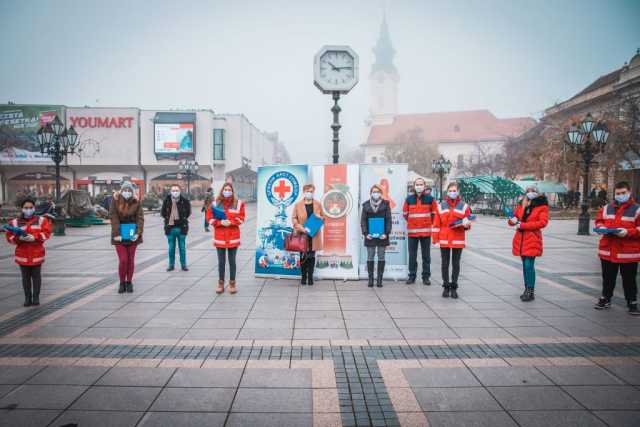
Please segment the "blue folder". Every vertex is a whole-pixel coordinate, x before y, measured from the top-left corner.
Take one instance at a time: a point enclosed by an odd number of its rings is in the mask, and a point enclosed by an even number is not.
[[[120,227],[121,236],[122,240],[132,240],[136,233],[136,225],[137,224],[133,223],[131,224],[121,224]]]
[[[212,204],[211,206],[211,210],[213,214],[214,219],[219,220],[226,220],[226,214],[224,210],[217,207]]]
[[[14,226],[5,225],[4,228],[9,231],[14,235],[19,236],[26,236],[29,235],[19,228],[13,227]]]
[[[372,238],[378,239],[384,234],[385,222],[385,218],[369,218],[369,233]]]
[[[324,221],[316,217],[313,213],[304,224],[303,227],[305,231],[310,237],[314,237],[318,232],[323,225],[324,225]]]
[[[594,228],[593,231],[599,233],[604,233],[609,234],[614,233],[618,233],[622,231],[621,229],[614,229],[598,228]]]

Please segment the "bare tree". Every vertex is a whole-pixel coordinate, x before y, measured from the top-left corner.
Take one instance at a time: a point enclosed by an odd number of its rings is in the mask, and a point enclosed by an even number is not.
[[[427,178],[435,178],[431,168],[432,161],[440,156],[440,152],[436,143],[432,141],[427,141],[422,137],[423,130],[417,126],[397,135],[393,142],[386,147],[384,152],[385,162],[394,163],[407,163],[409,171],[413,171]]]
[[[353,147],[347,146],[346,149],[345,154],[342,154],[341,157],[345,163],[359,164],[364,162],[364,152],[361,148],[357,147]]]
[[[502,173],[503,166],[504,150],[493,145],[475,142],[473,151],[465,158],[463,162],[456,167],[459,176],[464,177],[483,175],[498,175]]]

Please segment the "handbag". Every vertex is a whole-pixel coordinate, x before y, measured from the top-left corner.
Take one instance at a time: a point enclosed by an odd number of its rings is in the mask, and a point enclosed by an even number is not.
[[[302,234],[287,233],[285,240],[284,250],[291,252],[301,252],[306,254],[308,250],[308,243],[307,236]]]

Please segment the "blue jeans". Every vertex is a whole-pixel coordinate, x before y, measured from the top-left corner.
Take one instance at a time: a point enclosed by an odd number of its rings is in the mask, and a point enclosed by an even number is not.
[[[409,272],[409,277],[415,279],[417,275],[418,264],[417,263],[417,258],[418,244],[420,244],[422,255],[422,279],[428,279],[431,275],[430,267],[431,259],[430,255],[431,235],[426,237],[408,237]]]
[[[176,240],[177,238],[179,248],[180,258],[181,265],[186,266],[186,236],[181,234],[181,230],[180,227],[172,227],[170,230],[170,234],[166,236],[168,240],[169,248],[169,265],[174,267],[175,263],[175,254]]]
[[[531,287],[535,287],[536,276],[535,267],[535,257],[528,257],[522,256],[524,280],[526,286]]]
[[[205,211],[204,226],[205,229],[210,227],[210,225],[207,221],[206,217],[206,213]]]

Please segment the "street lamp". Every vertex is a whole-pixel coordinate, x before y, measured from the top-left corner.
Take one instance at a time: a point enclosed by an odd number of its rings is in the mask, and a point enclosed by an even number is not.
[[[442,154],[438,160],[433,160],[431,165],[433,173],[437,174],[440,178],[440,201],[444,200],[443,199],[442,195],[443,187],[443,182],[444,176],[448,174],[450,171],[452,164],[450,160],[445,160]]]
[[[190,198],[190,180],[192,175],[197,175],[198,170],[199,166],[198,162],[188,161],[183,162],[182,161],[178,164],[181,173],[184,173],[187,177],[188,184],[187,193],[189,200]]]
[[[610,133],[607,127],[601,123],[597,123],[589,112],[579,127],[573,123],[567,132],[568,141],[563,141],[570,146],[571,152],[575,152],[583,158],[577,160],[584,163],[582,201],[581,207],[582,211],[579,218],[578,235],[590,235],[589,231],[590,223],[588,191],[589,185],[589,175],[590,165],[594,157],[599,153],[604,151]],[[592,138],[595,143],[592,143]]]
[[[55,164],[56,178],[56,198],[55,205],[54,236],[65,236],[65,229],[64,218],[62,215],[62,207],[60,199],[60,163],[65,159],[68,154],[74,154],[77,147],[77,142],[78,134],[71,125],[68,130],[57,116],[57,114],[52,122],[40,128],[36,134],[40,148],[41,154],[49,156]]]

